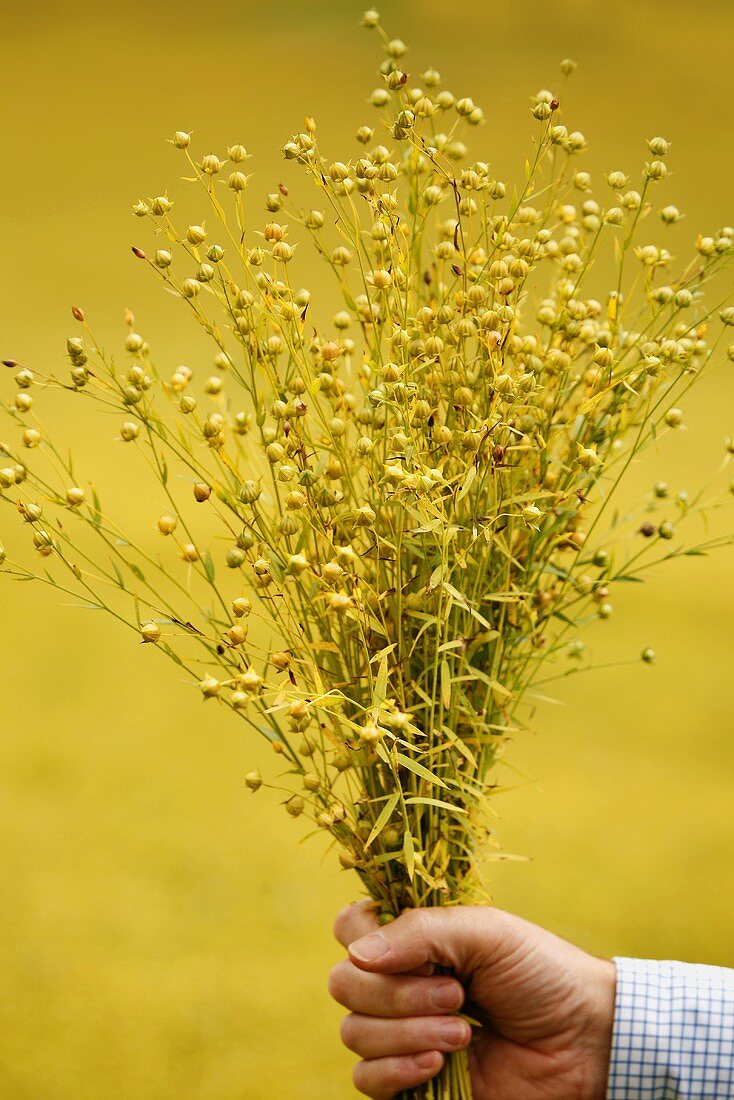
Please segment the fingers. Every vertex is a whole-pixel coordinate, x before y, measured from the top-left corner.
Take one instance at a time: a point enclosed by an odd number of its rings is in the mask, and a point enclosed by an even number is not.
[[[386,973],[408,972],[429,964],[447,966],[461,975],[471,973],[473,960],[479,955],[486,959],[502,948],[507,928],[505,914],[489,907],[447,907],[409,910],[392,922],[369,932],[350,944],[348,948],[351,960],[357,967],[367,971]]]
[[[418,933],[418,927],[411,913],[381,928],[371,902],[362,902],[342,910],[336,918],[334,929],[337,940],[346,947],[356,944],[357,949],[352,958],[338,963],[331,972],[329,987],[332,996],[352,1013],[342,1023],[342,1038],[346,1046],[364,1059],[354,1070],[354,1087],[374,1100],[390,1100],[402,1091],[419,1086],[434,1077],[442,1067],[445,1053],[462,1049],[471,1042],[471,1029],[466,1021],[447,1015],[461,1007],[465,992],[459,980],[446,976],[431,976],[439,953],[431,936],[422,936],[418,951],[405,950],[410,926]],[[359,957],[359,945],[374,943],[376,938],[379,945],[387,947],[380,954],[387,959],[386,973],[368,972],[382,968]],[[393,930],[401,920],[403,925],[397,935]]]
[[[365,899],[344,908],[338,913],[334,923],[334,934],[339,943],[346,948],[350,943],[371,933],[379,930],[380,926],[377,919],[377,910],[374,902],[369,899]],[[434,969],[433,964],[427,963],[423,966],[415,969],[414,973],[425,974],[432,974]]]
[[[428,1081],[438,1073],[444,1063],[443,1055],[436,1051],[425,1051],[417,1055],[398,1057],[389,1057],[360,1062],[355,1068],[353,1075],[355,1087],[361,1092],[374,1100],[390,1100],[404,1090],[416,1087]]]
[[[332,969],[329,981],[329,990],[334,999],[352,1012],[372,1016],[394,1018],[414,1016],[430,1016],[455,1012],[464,1001],[464,991],[459,981],[447,976],[424,977],[409,975],[389,975],[371,974],[359,969],[349,960],[343,960]]]
[[[384,1058],[388,1056],[416,1054],[427,1050],[445,1052],[455,1051],[465,1048],[471,1040],[472,1035],[470,1025],[464,1020],[453,1016],[416,1017],[400,1019],[384,1019],[353,1013],[343,1020],[341,1028],[341,1038],[346,1047],[364,1059]]]

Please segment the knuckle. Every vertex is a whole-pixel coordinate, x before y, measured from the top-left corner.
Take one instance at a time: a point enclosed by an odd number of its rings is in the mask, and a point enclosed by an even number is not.
[[[347,1007],[347,1003],[349,983],[347,972],[347,968],[350,964],[344,962],[340,962],[333,967],[329,975],[328,982],[328,990],[332,998],[342,1005]]]
[[[347,906],[340,910],[335,917],[333,925],[333,933],[338,942],[342,944],[347,934],[346,930],[349,920],[351,907]]]
[[[370,1079],[372,1075],[364,1062],[360,1062],[354,1068],[352,1075],[354,1085],[358,1092],[371,1097],[375,1100],[379,1094],[373,1091],[370,1087],[371,1082]]]
[[[404,928],[408,930],[418,931],[422,926],[422,921],[423,911],[419,909],[414,908],[405,910],[401,913],[399,919]]]
[[[407,981],[396,988],[395,995],[395,1012],[401,1016],[410,1016],[421,1011],[428,1006],[428,991],[430,984],[423,981]]]
[[[411,1071],[412,1066],[409,1060],[404,1057],[394,1057],[386,1060],[386,1066],[384,1078],[385,1087],[390,1090],[390,1094],[396,1093],[405,1088],[410,1086],[412,1082]]]
[[[360,1053],[359,1047],[360,1047],[359,1037],[361,1029],[359,1020],[353,1013],[343,1018],[340,1025],[340,1035],[342,1043],[346,1048],[354,1053]]]

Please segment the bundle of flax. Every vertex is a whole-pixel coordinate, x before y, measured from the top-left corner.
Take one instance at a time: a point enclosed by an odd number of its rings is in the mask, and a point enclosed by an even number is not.
[[[553,658],[582,656],[579,628],[610,615],[613,586],[642,574],[654,562],[729,541],[726,535],[694,547],[681,542],[679,526],[704,510],[704,498],[671,500],[663,484],[625,515],[611,514],[610,500],[634,457],[651,441],[681,425],[680,399],[709,363],[734,310],[704,303],[704,290],[732,250],[732,228],[698,239],[689,265],[673,276],[666,247],[637,239],[645,217],[669,225],[680,218],[676,207],[654,205],[667,169],[665,139],[652,138],[638,189],[619,171],[608,175],[601,201],[576,163],[586,138],[561,124],[556,96],[544,90],[533,99],[534,149],[521,186],[513,190],[468,153],[464,138],[483,121],[482,109],[442,88],[437,71],[409,79],[403,69],[404,44],[384,35],[376,12],[365,13],[386,54],[372,99],[378,122],[359,127],[354,157],[333,162],[320,151],[313,119],[285,145],[285,157],[312,178],[318,209],[300,209],[284,184],[267,198],[264,216],[250,200],[243,145],[196,158],[183,130],[172,138],[215,226],[179,226],[167,194],[137,203],[134,212],[154,229],[153,249],[133,249],[211,337],[214,359],[201,385],[186,366],[162,376],[130,313],[123,362],[108,356],[76,307],[81,334],[68,339],[71,375],[62,381],[8,362],[19,388],[6,410],[16,424],[0,468],[1,499],[25,519],[16,550],[0,550],[5,576],[42,581],[107,611],[186,670],[199,689],[269,740],[278,760],[269,784],[288,791],[284,809],[332,835],[343,867],[355,869],[386,921],[407,907],[451,904],[482,896],[476,860],[487,839],[486,805],[506,736],[527,724],[529,691]],[[146,516],[143,531],[123,533],[37,415],[49,386],[113,412],[133,470],[147,471],[167,510]],[[294,241],[331,268],[344,303],[323,327],[293,272],[306,270]],[[468,1099],[472,1093],[463,1054],[413,1096]],[[609,291],[594,299],[586,290],[595,260],[606,253]],[[252,791],[268,785],[256,771],[246,778]],[[43,565],[24,564],[31,541]]]

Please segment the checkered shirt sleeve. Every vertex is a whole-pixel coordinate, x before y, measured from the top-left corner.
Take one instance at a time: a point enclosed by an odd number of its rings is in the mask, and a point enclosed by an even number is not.
[[[734,970],[713,966],[677,962],[616,958],[617,990],[607,1100],[734,1100]]]

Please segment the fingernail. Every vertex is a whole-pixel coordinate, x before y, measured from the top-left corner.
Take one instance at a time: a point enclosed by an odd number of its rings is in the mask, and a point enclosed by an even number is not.
[[[418,1068],[427,1070],[433,1067],[436,1063],[436,1052],[429,1052],[431,1051],[418,1054],[414,1056],[414,1062]]]
[[[370,962],[375,961],[387,953],[388,949],[388,942],[385,936],[379,932],[375,932],[361,938],[348,946],[349,953],[356,959],[366,962]]]
[[[452,1010],[458,1008],[461,1003],[458,986],[452,982],[446,982],[433,989],[431,996],[432,1001],[435,1007],[442,1010]]]
[[[467,1028],[463,1021],[459,1020],[455,1020],[446,1023],[441,1026],[439,1034],[442,1041],[449,1046],[453,1047],[464,1045],[467,1039]]]

